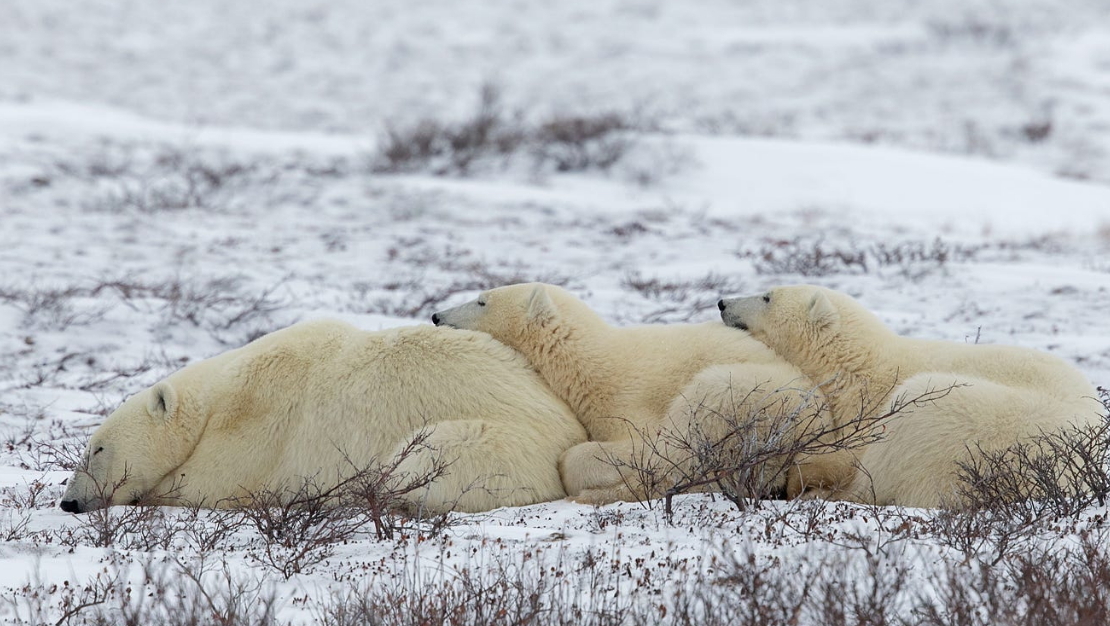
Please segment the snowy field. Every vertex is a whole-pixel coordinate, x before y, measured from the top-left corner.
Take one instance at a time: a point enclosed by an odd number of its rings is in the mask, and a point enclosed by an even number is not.
[[[427,323],[431,314],[496,285],[535,280],[563,284],[616,325],[715,320],[717,298],[807,281],[851,292],[905,336],[1033,347],[1059,355],[1084,371],[1094,385],[1110,387],[1110,5],[1102,0],[880,0],[707,2],[613,0],[491,3],[317,1],[146,3],[117,0],[6,0],[0,14],[0,538],[0,618],[7,623],[441,623],[708,623],[703,606],[731,624],[1023,624],[1011,612],[1037,604],[1012,590],[1033,563],[1050,570],[1054,559],[1081,560],[1110,578],[1105,506],[1012,532],[991,526],[978,541],[961,542],[935,513],[838,504],[765,502],[743,511],[712,495],[680,496],[668,516],[659,502],[592,507],[563,502],[427,521],[403,520],[392,538],[378,539],[369,525],[298,556],[241,518],[175,509],[78,517],[57,510],[66,460],[121,400],[180,367],[299,320],[334,316],[368,329]],[[962,598],[983,611],[955,617],[965,576],[993,591]],[[1089,602],[1095,625],[1110,611],[1105,585]]]

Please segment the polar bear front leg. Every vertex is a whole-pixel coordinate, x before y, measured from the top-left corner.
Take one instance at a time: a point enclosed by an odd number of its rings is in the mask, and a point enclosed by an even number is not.
[[[787,473],[786,494],[788,499],[828,499],[832,500],[851,499],[851,493],[848,489],[856,478],[860,464],[857,450],[838,450],[837,451],[799,458]]]
[[[567,493],[574,501],[592,504],[603,504],[615,501],[637,501],[662,494],[653,494],[653,486],[657,481],[664,490],[664,479],[659,470],[659,460],[652,450],[642,442],[631,438],[613,441],[595,441],[578,444],[565,452],[559,460],[559,470]]]
[[[640,502],[646,499],[636,495],[628,485],[619,485],[614,487],[582,490],[576,495],[567,497],[571,501],[580,504],[584,504],[598,506],[609,504],[616,502]]]

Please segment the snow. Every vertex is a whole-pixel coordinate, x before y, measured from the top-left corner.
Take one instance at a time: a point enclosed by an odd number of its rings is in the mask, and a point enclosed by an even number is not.
[[[981,230],[1008,237],[1063,231],[1083,236],[1110,225],[1110,188],[1059,179],[1025,167],[992,163],[965,157],[942,157],[903,150],[798,141],[715,139],[697,140],[697,159],[706,166],[685,179],[679,188],[692,198],[706,202],[720,215],[779,213],[810,206],[833,206],[853,215],[868,214],[879,220],[942,229],[947,232]],[[1066,211],[1053,210],[1058,206],[1068,207]]]
[[[878,2],[778,0],[687,3],[616,0],[499,3],[278,1],[266,3],[9,0],[0,23],[0,436],[1,535],[26,514],[31,534],[0,545],[0,590],[34,582],[80,581],[117,566],[133,581],[143,559],[198,556],[180,536],[171,549],[68,547],[64,542],[87,523],[54,507],[67,473],[48,466],[51,445],[73,450],[120,400],[180,367],[297,320],[334,316],[370,330],[426,322],[431,312],[470,299],[483,286],[525,280],[562,282],[615,324],[710,320],[720,295],[754,293],[779,283],[815,282],[853,293],[899,333],[921,337],[1018,345],[1050,351],[1078,366],[1095,385],[1110,386],[1110,104],[1110,6],[1100,0]],[[822,542],[799,534],[812,505],[769,502],[746,514],[712,495],[679,497],[675,519],[632,503],[595,509],[565,501],[453,518],[444,535],[428,539],[419,528],[382,542],[368,530],[311,570],[285,580],[252,557],[259,538],[242,528],[223,553],[233,572],[275,586],[284,619],[311,622],[313,604],[360,582],[474,569],[534,557],[575,564],[588,552],[642,575],[664,554],[693,568],[660,574],[658,592],[688,584],[744,548],[792,563],[835,549],[861,527],[877,546],[901,516],[929,515],[829,504],[819,513],[833,539]],[[499,85],[507,112],[528,121],[611,110],[636,123],[629,152],[610,169],[563,173],[531,168],[526,155],[461,176],[374,173],[367,164],[384,131],[428,116],[448,123],[471,112],[483,83]],[[766,259],[815,246],[866,254],[870,265],[801,274]],[[924,586],[931,566],[963,557],[920,536],[903,542],[907,557],[924,565],[914,579]],[[948,257],[879,261],[878,249],[929,250],[939,240]],[[38,480],[46,493],[32,506],[17,505]],[[635,284],[652,280],[674,287],[653,292]],[[1028,127],[1048,123],[1047,136],[1032,139]]]
[[[352,156],[372,148],[374,140],[355,136],[308,132],[259,131],[248,128],[217,127],[200,124],[169,123],[150,119],[113,107],[61,101],[37,101],[31,102],[0,102],[0,134],[17,139],[21,137],[52,138],[95,138],[110,137],[118,141],[153,141],[184,145],[228,147],[254,152],[276,152],[301,150],[323,155]]]

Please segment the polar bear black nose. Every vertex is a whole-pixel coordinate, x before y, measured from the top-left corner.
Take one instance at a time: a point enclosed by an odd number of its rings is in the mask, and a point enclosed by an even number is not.
[[[64,500],[60,502],[60,507],[64,512],[73,513],[80,513],[81,509],[78,501],[74,500]]]
[[[431,319],[434,325],[440,325],[440,317],[437,312],[432,314]]]
[[[726,304],[724,299],[720,299],[717,304],[719,310],[724,311],[726,307]]]

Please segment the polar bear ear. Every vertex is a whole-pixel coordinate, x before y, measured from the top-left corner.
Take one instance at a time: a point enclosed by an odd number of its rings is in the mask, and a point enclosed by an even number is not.
[[[833,324],[839,319],[839,312],[825,293],[821,291],[817,291],[812,297],[809,303],[808,310],[808,318],[809,322],[820,328],[824,328]]]
[[[147,409],[149,414],[154,418],[169,421],[175,415],[177,408],[177,394],[173,387],[168,383],[163,381],[158,383],[152,390]]]
[[[543,284],[538,284],[534,288],[529,299],[527,309],[527,315],[529,319],[546,319],[552,317],[555,312],[555,305]]]

